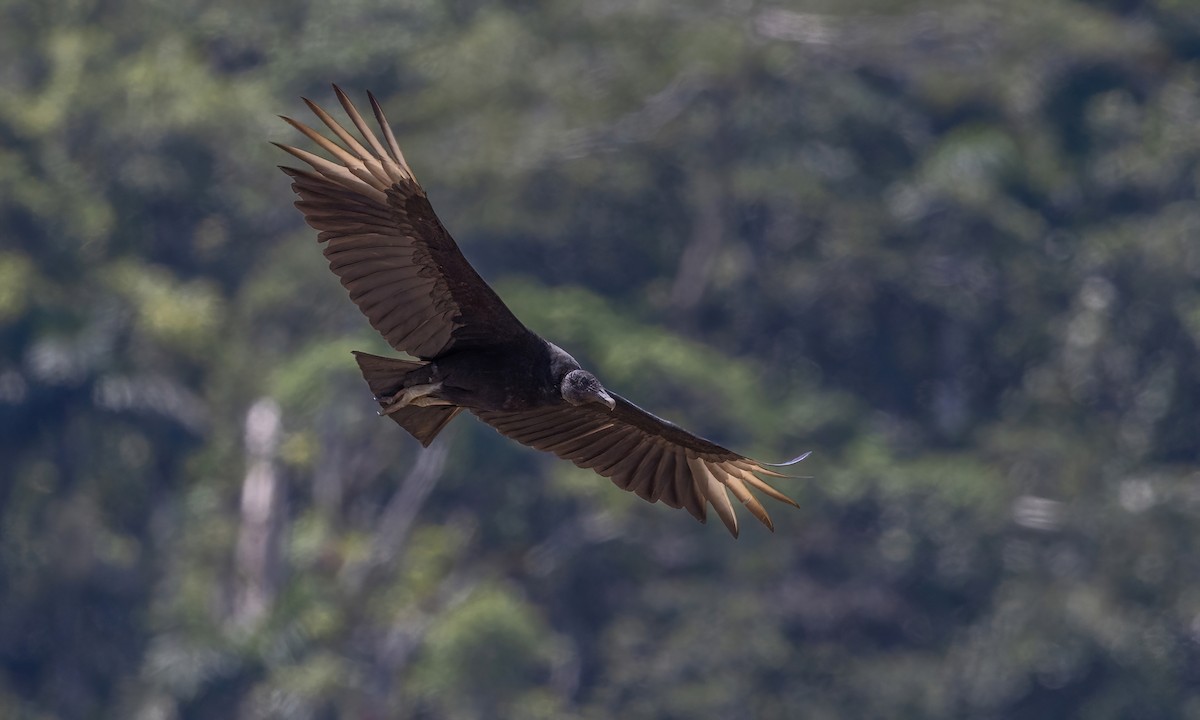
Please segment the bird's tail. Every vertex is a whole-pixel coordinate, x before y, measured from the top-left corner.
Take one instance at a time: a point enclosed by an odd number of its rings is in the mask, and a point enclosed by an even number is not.
[[[429,363],[394,359],[353,351],[363,376],[376,398],[391,396],[405,386],[405,379],[409,374],[425,367]],[[441,405],[424,407],[410,405],[392,412],[388,415],[422,444],[427,447],[442,429],[461,411],[462,407]],[[387,405],[381,401],[381,406]]]

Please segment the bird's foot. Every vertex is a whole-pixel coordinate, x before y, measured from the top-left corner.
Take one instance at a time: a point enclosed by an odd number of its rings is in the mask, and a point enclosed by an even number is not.
[[[404,389],[391,396],[386,396],[379,399],[384,406],[379,415],[389,415],[405,407],[411,406],[424,407],[453,404],[448,401],[434,396],[442,387],[441,382],[432,384],[416,385]]]

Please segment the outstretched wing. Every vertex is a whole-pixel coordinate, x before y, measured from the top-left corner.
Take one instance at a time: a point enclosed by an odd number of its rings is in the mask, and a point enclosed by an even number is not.
[[[473,413],[507,437],[534,448],[552,453],[611,479],[617,486],[652,502],[661,501],[672,507],[686,509],[701,522],[705,522],[709,503],[735,538],[738,534],[738,523],[726,490],[744,504],[756,518],[773,531],[773,525],[764,507],[751,493],[751,488],[794,507],[798,504],[758,476],[787,477],[769,465],[748,458],[699,437],[644,410],[620,396],[611,393],[617,403],[613,411],[598,405],[575,406],[564,404],[517,412],[497,412],[471,409]],[[805,458],[806,454],[782,465],[789,465]]]
[[[333,86],[339,100],[366,146],[322,109],[305,98],[305,102],[341,144],[294,120],[282,118],[332,156],[332,161],[291,146],[276,144],[312,169],[280,168],[293,179],[292,188],[302,198],[296,203],[308,224],[319,231],[318,241],[324,244],[324,255],[358,307],[393,348],[427,360],[450,350],[505,342],[529,333],[471,266],[435,214],[423,190],[409,168],[376,99],[368,94],[386,146],[373,132],[341,89]]]

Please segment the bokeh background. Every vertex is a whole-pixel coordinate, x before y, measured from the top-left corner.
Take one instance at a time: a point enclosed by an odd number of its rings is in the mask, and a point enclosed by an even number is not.
[[[0,12],[0,717],[20,719],[399,718],[1200,718],[1200,9],[1195,2],[610,0],[255,2],[227,0],[7,0]],[[575,353],[623,395],[734,449],[772,461],[813,449],[800,478],[782,483],[803,508],[774,507],[775,534],[747,522],[741,538],[615,489],[608,481],[517,445],[465,417],[427,452],[376,411],[348,351],[386,351],[326,267],[266,141],[297,141],[276,113],[308,119],[300,95],[335,105],[328,83],[380,96],[417,175],[466,254],[529,326]]]

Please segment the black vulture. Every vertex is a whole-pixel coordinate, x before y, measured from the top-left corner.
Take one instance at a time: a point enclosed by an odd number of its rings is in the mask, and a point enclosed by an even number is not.
[[[385,414],[426,446],[464,408],[509,438],[587,467],[646,500],[684,508],[704,523],[709,502],[735,538],[739,528],[726,488],[772,531],[773,523],[751,489],[796,507],[796,503],[758,476],[789,477],[774,469],[800,461],[808,454],[778,465],[751,460],[655,416],[605,388],[569,354],[526,328],[470,265],[439,220],[410,169],[374,96],[367,93],[382,134],[381,142],[342,90],[334,85],[338,99],[361,136],[362,143],[317,104],[303,100],[341,144],[294,120],[282,118],[330,155],[330,160],[291,146],[276,145],[308,165],[309,169],[282,167],[300,200],[295,203],[324,246],[324,255],[357,306],[392,347],[418,360],[395,359],[354,352],[363,375]]]

